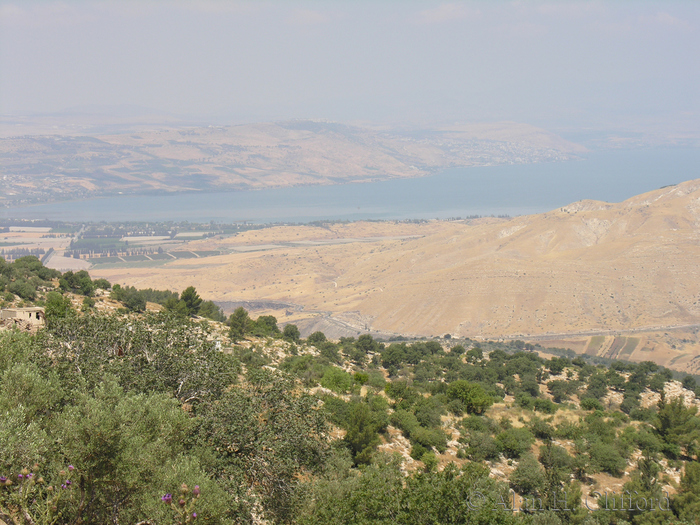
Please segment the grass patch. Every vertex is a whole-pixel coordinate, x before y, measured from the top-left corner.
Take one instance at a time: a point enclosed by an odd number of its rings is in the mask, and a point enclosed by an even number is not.
[[[164,260],[154,261],[144,260],[146,261],[125,262],[111,263],[97,264],[93,264],[93,268],[102,270],[107,269],[116,269],[137,268],[141,268],[156,267],[165,265],[168,261]]]
[[[91,258],[87,260],[93,264],[109,264],[123,262],[119,257],[99,257],[95,258]]]
[[[668,367],[673,366],[676,362],[677,361],[683,358],[687,357],[687,354],[680,354],[672,359],[666,366]]]
[[[592,336],[589,343],[586,353],[590,355],[597,355],[597,354],[605,340],[605,336]]]
[[[639,338],[630,337],[627,338],[627,342],[620,352],[618,356],[619,359],[628,359],[632,353],[639,343]]]
[[[95,251],[118,250],[124,249],[128,247],[128,244],[120,240],[122,238],[112,237],[106,237],[104,238],[100,237],[98,238],[83,238],[73,241],[69,249],[89,249]]]
[[[179,259],[181,258],[185,259],[190,258],[196,258],[197,256],[193,253],[189,251],[171,251],[169,253]]]
[[[121,258],[128,262],[143,261],[145,261],[150,260],[144,255],[136,255],[132,256],[124,256]]]
[[[151,259],[156,260],[172,260],[173,258],[167,253],[155,253],[157,254],[152,254],[150,255]]]
[[[615,337],[612,344],[605,357],[612,359],[615,359],[618,353],[624,348],[627,343],[627,337]]]

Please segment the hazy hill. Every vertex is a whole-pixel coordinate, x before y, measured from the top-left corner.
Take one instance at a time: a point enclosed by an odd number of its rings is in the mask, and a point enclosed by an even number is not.
[[[256,189],[298,185],[378,181],[392,178],[421,176],[449,167],[523,163],[571,159],[586,149],[539,128],[515,123],[477,124],[428,129],[379,130],[322,121],[296,121],[213,127],[163,127],[157,131],[143,129],[141,125],[129,133],[110,134],[63,132],[52,135],[25,135],[0,138],[0,172],[5,190],[0,197],[0,205],[23,204],[64,199],[77,199],[104,195]]]
[[[462,228],[455,227],[410,243],[392,252],[393,262],[387,261],[394,277],[374,275],[370,264],[360,264],[351,272],[385,288],[382,297],[374,296],[363,302],[361,309],[387,329],[404,330],[410,326],[417,332],[450,332],[487,336],[585,330],[593,328],[618,329],[696,323],[700,322],[698,271],[698,213],[700,209],[700,181],[691,181],[633,198],[620,204],[583,201],[549,213],[518,218],[504,223]]]

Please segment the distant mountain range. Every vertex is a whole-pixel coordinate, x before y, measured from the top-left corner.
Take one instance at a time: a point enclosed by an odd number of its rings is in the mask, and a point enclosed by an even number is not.
[[[302,185],[376,181],[395,178],[424,176],[446,168],[569,160],[583,153],[586,149],[539,128],[510,122],[451,126],[429,129],[372,129],[331,122],[302,120],[232,126],[174,127],[157,119],[150,122],[143,108],[132,108],[131,114],[144,116],[145,121],[135,127],[116,119],[110,126],[121,131],[104,134],[90,132],[89,119],[68,129],[56,127],[54,134],[44,128],[42,134],[6,136],[13,129],[5,123],[0,141],[0,175],[4,190],[0,195],[0,206],[21,205],[70,199],[75,200],[109,195],[209,191],[231,191]],[[17,122],[17,131],[24,130],[22,123]]]

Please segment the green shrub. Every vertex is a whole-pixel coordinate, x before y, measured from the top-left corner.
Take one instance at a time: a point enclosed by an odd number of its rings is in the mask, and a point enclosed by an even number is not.
[[[212,301],[203,301],[199,309],[198,314],[199,316],[207,318],[222,323],[226,321],[226,317],[221,307],[217,305]]]
[[[36,288],[29,282],[23,279],[17,279],[9,284],[7,288],[9,292],[18,296],[23,299],[28,300],[34,300],[36,297]]]
[[[555,435],[555,431],[553,427],[549,424],[543,420],[539,418],[533,418],[530,423],[530,427],[531,431],[536,438],[546,440],[552,439]]]
[[[509,479],[510,487],[518,493],[529,497],[541,495],[546,485],[546,480],[544,470],[537,460],[530,454],[526,454],[521,459],[518,465],[512,473]]]
[[[499,443],[487,433],[483,432],[472,431],[465,440],[467,447],[466,454],[474,461],[480,461],[496,459],[500,456],[501,450]]]
[[[526,409],[532,409],[534,406],[534,398],[526,392],[519,392],[515,397],[516,406]]]
[[[301,336],[300,332],[297,326],[293,324],[288,324],[284,328],[282,334],[284,339],[288,341],[294,342],[298,342],[300,340]]]
[[[533,407],[535,411],[544,413],[549,414],[553,414],[558,410],[558,406],[549,399],[544,399],[539,398],[535,399],[534,398]]]
[[[502,432],[496,436],[496,440],[499,444],[500,448],[508,458],[516,459],[529,450],[534,442],[534,438],[530,431],[525,428],[512,428]]]
[[[325,370],[320,382],[323,387],[338,393],[345,393],[350,389],[353,383],[353,379],[350,374],[335,366],[328,366]]]
[[[462,426],[468,431],[484,432],[493,435],[501,430],[498,423],[487,417],[472,415],[462,420]]]
[[[601,442],[597,442],[592,444],[589,450],[592,465],[596,468],[617,477],[621,476],[626,466],[626,461],[619,452],[615,446]]]
[[[419,423],[426,428],[440,426],[441,422],[441,416],[444,412],[444,409],[434,395],[428,398],[420,398],[414,406],[415,415]]]
[[[356,372],[353,376],[353,378],[354,382],[360,385],[364,385],[368,382],[369,378],[369,374],[362,372]]]
[[[457,417],[461,417],[465,409],[464,405],[461,400],[457,399],[452,399],[447,405],[447,410]]]
[[[412,446],[410,454],[411,458],[417,461],[420,461],[423,455],[429,451],[422,445],[418,443],[417,443]]]
[[[463,404],[467,412],[471,414],[482,414],[487,408],[493,404],[493,399],[489,396],[481,385],[463,380],[459,380],[452,383],[448,386],[447,393],[448,398],[453,399],[459,399]]]
[[[260,350],[254,347],[252,348],[246,348],[238,346],[234,348],[234,355],[249,368],[260,368],[270,363],[270,359]]]
[[[368,373],[369,378],[367,384],[375,388],[383,390],[386,384],[386,381],[383,374],[377,370],[370,370]]]
[[[93,281],[93,284],[95,288],[104,289],[102,290],[107,290],[111,288],[111,286],[110,282],[103,278],[100,278]]]
[[[374,450],[379,442],[378,434],[380,425],[370,408],[366,403],[353,403],[347,418],[346,434],[343,439],[350,449],[355,462],[355,464],[369,464]]]
[[[436,469],[438,464],[438,460],[436,456],[433,452],[427,452],[422,455],[421,460],[425,466],[425,472],[432,472]]]
[[[441,453],[444,453],[447,447],[447,436],[443,430],[439,428],[433,428],[429,429],[419,426],[414,428],[410,438],[412,442],[416,442],[421,444],[427,448],[433,447]]]
[[[332,342],[328,341],[313,344],[318,348],[320,352],[320,356],[326,359],[332,363],[341,363],[341,358],[338,349],[338,345]]]
[[[83,300],[81,309],[84,313],[95,307],[95,303],[96,304],[94,299],[86,296]]]
[[[389,397],[395,401],[395,406],[398,408],[405,409],[411,406],[421,397],[420,394],[405,381],[397,381],[386,383],[385,392]]]
[[[587,410],[595,410],[593,411],[601,410],[601,412],[604,408],[601,402],[597,399],[590,397],[588,397],[581,400],[580,405],[582,409]]]

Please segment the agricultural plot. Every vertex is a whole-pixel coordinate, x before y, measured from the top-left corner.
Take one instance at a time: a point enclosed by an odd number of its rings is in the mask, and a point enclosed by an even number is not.
[[[629,360],[629,358],[639,343],[639,338],[629,337],[625,345],[622,349],[617,357],[619,359]]]
[[[98,257],[96,258],[92,258],[88,259],[89,262],[93,264],[111,264],[123,262],[122,258],[116,257]]]
[[[173,258],[172,256],[167,253],[157,253],[153,254],[150,254],[149,257],[153,260],[172,260]]]
[[[96,252],[116,250],[123,250],[128,249],[128,243],[121,240],[121,238],[113,237],[96,237],[92,238],[82,238],[72,241],[70,248],[74,250],[90,250]]]
[[[606,353],[604,357],[614,359],[620,351],[624,348],[627,343],[627,337],[615,337],[609,349]]]
[[[590,342],[586,351],[586,354],[591,355],[596,355],[601,348],[605,340],[605,336],[594,336],[590,338]]]
[[[186,251],[172,251],[168,253],[179,259],[182,259],[195,258],[198,256],[193,253],[194,252]]]

